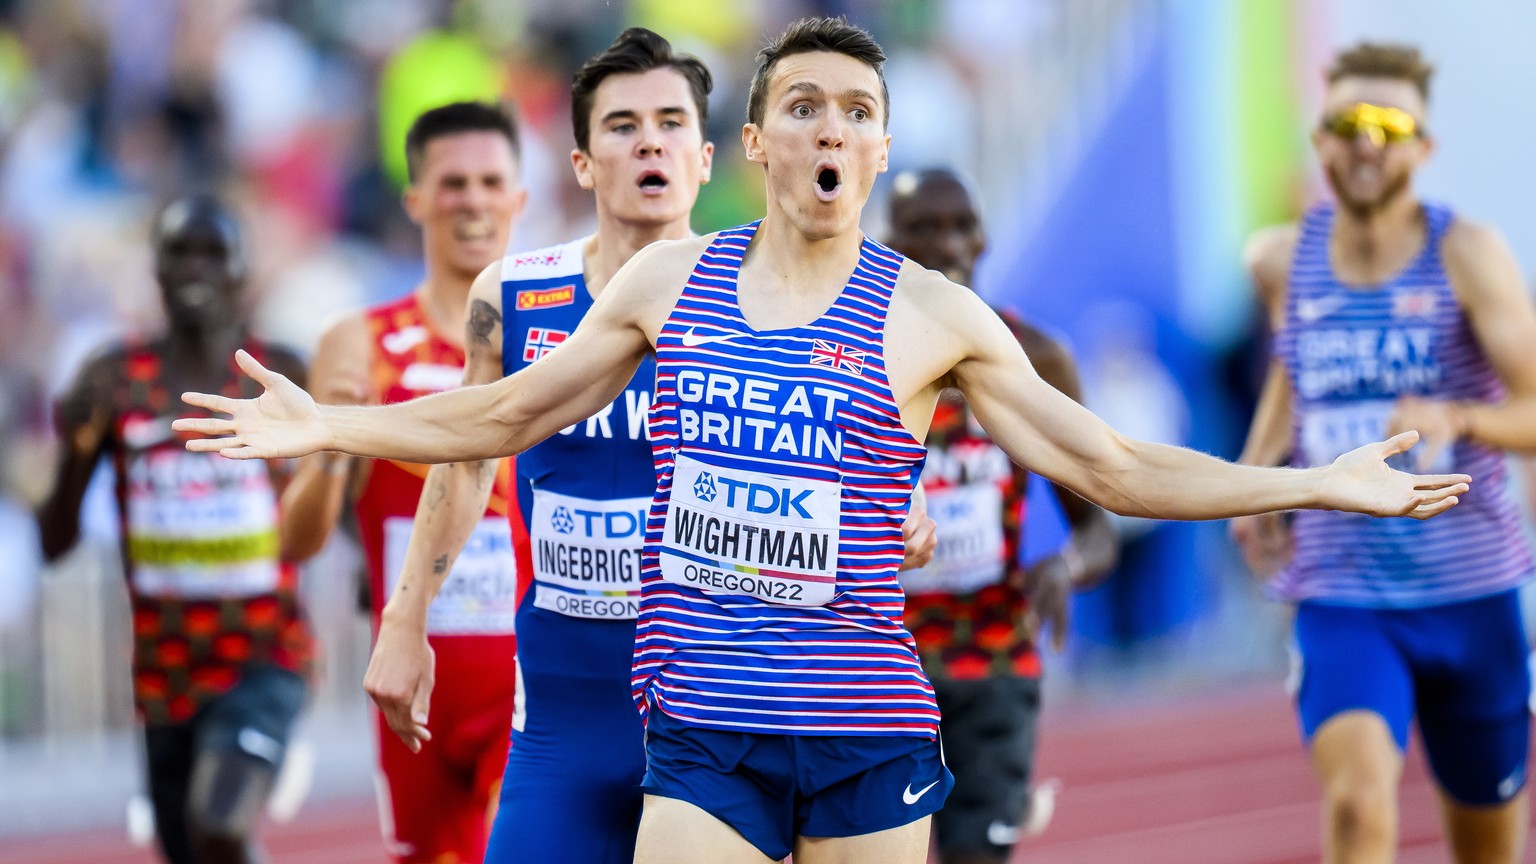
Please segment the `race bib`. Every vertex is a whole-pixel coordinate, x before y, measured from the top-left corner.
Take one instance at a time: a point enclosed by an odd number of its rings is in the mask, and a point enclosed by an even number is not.
[[[530,527],[535,579],[540,583],[534,601],[537,607],[575,617],[609,619],[634,619],[638,613],[641,562],[646,514],[652,499],[643,497],[608,500],[592,500],[536,489]]]
[[[1337,405],[1319,406],[1308,409],[1301,419],[1299,449],[1304,462],[1302,467],[1324,466],[1329,464],[1341,455],[1361,446],[1386,439],[1389,422],[1395,407],[1394,400],[1371,400]],[[1422,468],[1413,462],[1413,452],[1388,459],[1388,464],[1400,470],[1422,471],[1428,473],[1444,473],[1452,470],[1455,460],[1454,447],[1447,447],[1440,452],[1433,464]]]
[[[903,588],[910,593],[940,593],[967,594],[1002,581],[1006,573],[1006,546],[1002,523],[1002,490],[997,484],[985,482],[927,491],[928,515],[935,520],[937,542],[933,558],[927,566],[899,573]]]
[[[747,595],[776,605],[823,606],[835,596],[841,508],[840,483],[712,467],[680,454],[676,460],[660,555],[662,577],[667,581],[713,593]]]
[[[430,635],[504,635],[513,633],[517,601],[516,568],[509,525],[503,517],[483,517],[475,528],[429,609],[427,627]],[[413,527],[412,517],[388,517],[384,523],[385,594],[392,594],[402,572]]]
[[[280,585],[276,498],[265,463],[257,460],[241,461],[190,453],[172,447],[141,452],[129,465],[125,489],[126,539],[135,591],[150,597],[194,599],[241,598],[271,593]]]

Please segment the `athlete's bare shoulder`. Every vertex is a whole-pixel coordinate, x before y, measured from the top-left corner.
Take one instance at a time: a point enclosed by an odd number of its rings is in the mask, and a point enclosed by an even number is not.
[[[975,354],[983,335],[999,329],[1012,342],[1012,337],[998,321],[997,316],[971,289],[953,282],[937,271],[926,269],[909,259],[904,261],[897,279],[887,319],[885,349],[888,364],[893,370],[893,386],[897,386],[896,376],[902,379],[897,395],[899,400],[909,393],[943,380],[956,365]]]
[[[955,283],[938,271],[925,268],[908,259],[903,264],[897,280],[891,306],[893,316],[912,311],[947,329],[963,328],[976,322],[979,318],[995,318],[996,314],[969,287]]]
[[[375,361],[373,338],[366,310],[347,312],[334,321],[320,336],[309,371],[306,389],[320,402],[326,404],[353,404],[369,401],[373,384],[372,366]]]
[[[651,344],[655,344],[663,325],[671,313],[686,283],[714,235],[700,237],[657,241],[638,251],[615,275],[599,299],[594,311],[605,306],[604,314],[635,325],[644,331]]]
[[[354,310],[339,316],[323,331],[316,348],[316,366],[323,360],[345,359],[352,362],[366,362],[371,354],[371,335],[367,310]]]
[[[1452,267],[1468,264],[1487,257],[1510,255],[1509,246],[1502,232],[1492,225],[1458,217],[1447,227],[1441,239],[1440,252],[1447,265]]]
[[[1290,266],[1300,235],[1299,225],[1295,223],[1262,227],[1251,234],[1244,247],[1244,262],[1251,275],[1258,298],[1268,313],[1272,322],[1278,322],[1283,312]]]
[[[716,235],[712,235],[654,242],[637,252],[620,272],[631,271],[634,282],[646,290],[660,290],[664,293],[670,292],[675,298]]]
[[[1524,296],[1524,281],[1513,253],[1503,233],[1493,226],[1457,217],[1446,230],[1440,243],[1440,253],[1453,289],[1463,304],[1482,305],[1480,301],[1494,297],[1493,305],[1499,306],[1505,303],[1521,303]]]

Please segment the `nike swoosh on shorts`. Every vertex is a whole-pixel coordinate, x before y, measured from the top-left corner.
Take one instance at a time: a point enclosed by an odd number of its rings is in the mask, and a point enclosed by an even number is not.
[[[914,794],[909,783],[903,792],[903,802],[908,805],[913,805],[935,786],[940,782],[936,780]]]

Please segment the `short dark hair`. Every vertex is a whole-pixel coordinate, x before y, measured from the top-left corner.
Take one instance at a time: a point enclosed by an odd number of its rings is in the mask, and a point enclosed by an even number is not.
[[[414,121],[406,135],[406,151],[408,179],[415,183],[427,144],[436,139],[464,133],[484,131],[500,133],[508,141],[514,158],[520,158],[520,146],[518,122],[510,109],[497,104],[469,101],[461,101],[447,104],[425,111]]]
[[[882,48],[867,31],[849,23],[842,16],[834,18],[830,17],[805,18],[793,23],[776,39],[765,46],[758,54],[758,66],[749,85],[748,122],[759,125],[763,122],[766,108],[768,80],[779,61],[791,55],[822,51],[842,54],[865,63],[875,71],[879,79],[883,126],[889,127],[889,96],[882,66],[887,58]]]
[[[574,74],[572,82],[572,111],[573,131],[577,147],[585,153],[589,149],[592,107],[596,92],[601,83],[611,75],[640,73],[659,68],[670,68],[682,76],[688,83],[697,113],[702,136],[707,120],[708,98],[713,86],[712,76],[707,67],[696,57],[675,51],[667,39],[647,28],[633,27],[622,32],[609,47],[587,60]]]
[[[1371,77],[1404,80],[1414,85],[1424,100],[1428,102],[1430,80],[1434,71],[1433,66],[1425,61],[1417,47],[1399,44],[1377,43],[1363,41],[1338,54],[1326,73],[1327,82],[1331,85],[1346,77]]]

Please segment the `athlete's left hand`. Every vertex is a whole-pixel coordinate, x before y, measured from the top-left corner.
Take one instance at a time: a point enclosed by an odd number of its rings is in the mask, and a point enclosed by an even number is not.
[[[909,513],[902,526],[904,542],[904,557],[899,569],[906,570],[922,567],[931,561],[937,546],[936,529],[936,522],[926,514],[925,502],[915,495]]]
[[[1394,436],[1386,441],[1365,445],[1342,455],[1323,471],[1319,500],[1324,508],[1379,516],[1407,516],[1417,519],[1428,519],[1456,505],[1459,496],[1468,490],[1471,478],[1464,474],[1418,475],[1393,470],[1385,463],[1388,458],[1407,451],[1419,440],[1418,432],[1409,431]]]
[[[1414,464],[1419,471],[1430,470],[1444,450],[1466,435],[1466,416],[1457,402],[1425,399],[1411,396],[1399,399],[1388,424],[1388,435],[1394,435],[1414,429],[1420,434],[1421,443],[1415,452]]]

